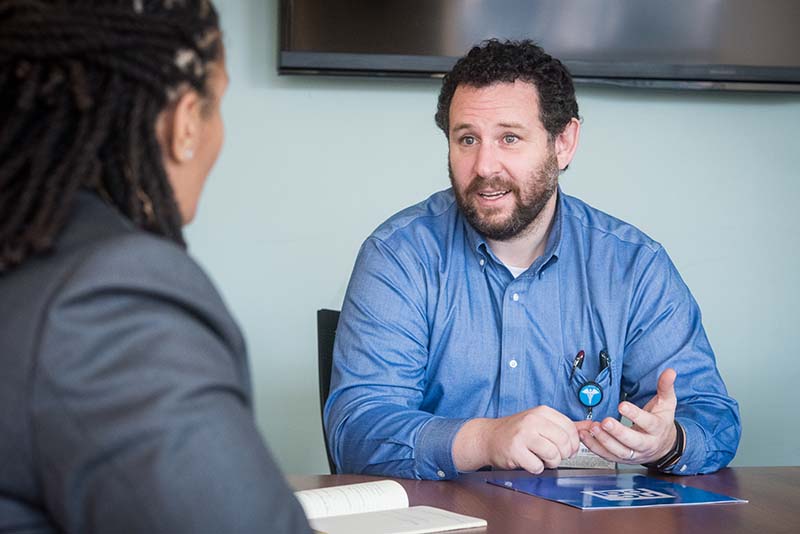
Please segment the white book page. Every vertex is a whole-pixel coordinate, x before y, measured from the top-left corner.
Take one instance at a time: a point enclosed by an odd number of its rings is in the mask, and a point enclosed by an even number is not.
[[[422,534],[483,527],[487,525],[486,520],[458,514],[437,508],[425,506],[414,507],[359,514],[319,518],[310,520],[310,524],[316,532],[324,534]]]
[[[398,482],[390,480],[379,481],[299,491],[295,495],[303,508],[308,519],[402,508],[407,508],[409,504],[407,495],[403,487]]]

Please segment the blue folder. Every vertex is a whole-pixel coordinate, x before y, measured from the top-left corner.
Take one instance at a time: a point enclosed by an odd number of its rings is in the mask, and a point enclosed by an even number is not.
[[[509,489],[586,510],[692,505],[726,503],[743,503],[747,501],[676,483],[636,474],[552,477],[530,477],[511,479],[488,480],[489,483]]]

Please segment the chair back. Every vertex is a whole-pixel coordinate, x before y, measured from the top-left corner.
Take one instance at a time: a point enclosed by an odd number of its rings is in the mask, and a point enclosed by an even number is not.
[[[327,457],[331,474],[336,474],[336,468],[328,444],[327,434],[325,428],[323,415],[325,404],[329,395],[334,343],[340,312],[336,310],[320,309],[317,313],[318,371],[320,411],[323,428],[323,433]]]

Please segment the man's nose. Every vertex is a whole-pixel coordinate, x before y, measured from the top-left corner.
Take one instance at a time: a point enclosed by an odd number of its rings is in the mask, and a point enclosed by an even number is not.
[[[500,173],[502,167],[497,147],[490,143],[484,143],[479,146],[474,170],[476,175],[486,178],[490,178]]]

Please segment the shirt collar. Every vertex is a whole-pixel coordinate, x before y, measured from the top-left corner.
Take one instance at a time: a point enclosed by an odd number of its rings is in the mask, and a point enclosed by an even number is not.
[[[556,192],[557,196],[556,208],[553,219],[553,223],[548,238],[544,254],[533,265],[538,267],[536,270],[538,274],[557,260],[560,254],[562,243],[562,233],[564,213],[564,196],[559,185]]]
[[[544,254],[535,260],[531,267],[526,273],[531,274],[539,274],[557,260],[561,250],[564,209],[563,210],[564,196],[559,185],[557,191],[557,201],[551,229],[547,241]],[[467,239],[470,247],[474,252],[482,270],[485,268],[487,256],[500,265],[502,263],[491,250],[483,235],[476,231],[459,210],[459,214],[466,229]]]

